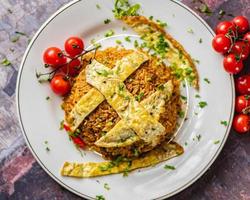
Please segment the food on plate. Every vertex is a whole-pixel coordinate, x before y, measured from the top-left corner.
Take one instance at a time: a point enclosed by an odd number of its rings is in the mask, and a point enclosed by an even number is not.
[[[98,163],[88,162],[84,163],[66,162],[61,171],[61,175],[86,178],[130,171],[139,168],[147,167],[180,155],[184,152],[180,145],[172,141],[179,125],[181,112],[184,118],[183,104],[180,93],[180,85],[183,80],[187,80],[195,89],[199,90],[199,77],[194,61],[181,44],[164,30],[166,23],[138,15],[139,4],[131,5],[126,1],[115,0],[114,16],[133,30],[140,38],[140,43],[135,40],[135,49],[127,49],[123,47],[110,47],[100,50],[99,46],[89,50],[84,50],[84,43],[82,39],[74,36],[67,39],[64,45],[65,51],[54,47],[47,49],[44,54],[45,67],[52,67],[54,71],[44,74],[37,74],[37,78],[48,74],[52,90],[59,95],[64,96],[62,107],[65,113],[64,127],[73,143],[79,148],[97,152],[108,161]]]
[[[96,163],[98,162],[75,163],[69,162],[65,162],[63,168],[62,166],[61,175],[66,176],[70,176],[80,178],[84,178],[100,176],[111,174],[122,173],[126,173],[133,170],[150,166],[155,165],[161,162],[177,156],[183,154],[183,148],[175,142],[167,143],[169,142],[164,142],[157,148],[144,154],[140,157],[133,159],[128,159],[119,157],[115,160],[111,161],[107,161]]]
[[[156,58],[139,51],[112,47],[105,50],[96,52],[95,59],[90,63],[94,53],[90,53],[84,56],[83,70],[75,79],[70,93],[64,100],[62,107],[65,111],[67,124],[72,132],[78,131],[79,135],[89,148],[98,152],[107,158],[114,158],[118,156],[133,157],[154,148],[158,144],[164,141],[164,137],[171,137],[177,126],[178,113],[181,109],[181,103],[179,91],[179,81],[172,75],[170,67],[168,68]],[[95,77],[94,82],[89,76]],[[118,94],[114,96],[114,91]],[[156,134],[154,138],[152,132]]]
[[[191,57],[185,50],[181,44],[176,41],[173,37],[168,34],[162,26],[155,22],[143,16],[125,16],[120,19],[132,28],[135,32],[139,34],[144,42],[143,45],[149,50],[153,51],[157,55],[158,55],[163,59],[167,59],[169,63],[171,63],[170,67],[173,68],[174,73],[182,80],[187,79],[189,83],[198,89],[199,87],[199,79],[197,71],[194,63]]]

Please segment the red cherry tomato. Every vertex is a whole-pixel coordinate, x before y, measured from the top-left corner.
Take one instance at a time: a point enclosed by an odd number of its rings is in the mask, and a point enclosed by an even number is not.
[[[67,39],[64,46],[65,47],[65,51],[72,57],[76,57],[74,56],[81,54],[84,49],[84,44],[82,39],[78,37],[71,37]]]
[[[242,60],[237,60],[235,55],[234,54],[230,54],[225,57],[224,56],[223,64],[224,68],[227,72],[232,74],[236,74],[240,72],[242,70],[243,66]]]
[[[64,124],[63,126],[66,132],[67,130],[67,132],[71,131],[70,127],[68,125]]]
[[[248,58],[249,54],[249,47],[245,42],[239,41],[237,42],[233,45],[231,53],[235,54],[236,55],[241,59],[244,60]]]
[[[53,77],[50,83],[51,88],[53,91],[55,93],[59,95],[65,95],[70,91],[71,87],[69,80],[68,81],[64,75],[57,75]]]
[[[244,35],[243,39],[246,43],[247,41],[247,43],[249,46],[250,48],[250,32],[248,32]]]
[[[245,133],[250,130],[249,121],[250,119],[248,115],[243,114],[239,114],[235,116],[233,120],[233,127],[237,132],[242,134]]]
[[[73,59],[69,64],[62,68],[62,70],[65,74],[69,73],[67,74],[71,76],[74,77],[79,74],[80,68],[81,63],[79,59]]]
[[[236,27],[235,27],[234,23],[233,23],[229,21],[224,21],[222,22],[221,22],[217,25],[216,30],[216,34],[221,34],[226,35],[228,33],[230,34],[231,31],[234,32],[236,31]]]
[[[225,53],[230,49],[231,43],[230,39],[226,37],[226,36],[222,34],[219,34],[217,35],[213,38],[212,45],[215,51],[219,52],[220,53]]]
[[[237,27],[237,31],[240,33],[244,33],[248,31],[249,29],[249,23],[247,18],[243,16],[239,16],[235,17],[232,21],[236,26]]]
[[[74,143],[77,147],[84,148],[85,146],[85,144],[83,140],[79,137],[71,136],[71,138]]]
[[[236,91],[240,94],[245,95],[250,95],[250,75],[246,75],[239,77],[235,82]]]
[[[236,112],[240,113],[244,112],[246,108],[250,106],[250,101],[249,97],[245,95],[240,95],[242,96],[238,96],[236,99],[235,104],[235,108]]]
[[[46,49],[43,55],[43,57],[44,63],[50,65],[50,66],[55,68],[66,63],[67,62],[67,58],[63,55],[62,50],[56,47],[51,47],[47,49]]]

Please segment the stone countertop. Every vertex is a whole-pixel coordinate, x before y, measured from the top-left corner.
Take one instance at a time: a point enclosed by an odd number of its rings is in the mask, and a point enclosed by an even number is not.
[[[0,0],[0,60],[6,57],[11,62],[11,66],[6,67],[0,64],[0,200],[11,199],[40,199],[68,199],[72,200],[81,198],[73,194],[62,187],[46,174],[35,160],[25,143],[18,123],[15,104],[15,87],[18,70],[22,57],[30,39],[46,19],[69,0],[34,0],[30,1],[18,0]],[[187,189],[170,199],[177,200],[195,199],[204,200],[208,199],[231,200],[235,199],[250,200],[250,134],[243,136],[238,135],[233,131],[231,131],[225,146],[219,156],[211,167],[200,179]],[[197,12],[197,6],[201,5],[200,0],[182,0],[185,4],[192,8],[205,19],[213,29],[218,22],[218,14],[221,9],[233,15],[246,15],[250,20],[250,0],[203,0],[214,13],[210,16]],[[20,35],[16,38],[16,32],[25,33]],[[250,66],[250,58],[245,64]],[[226,16],[222,19],[230,19],[230,16]]]

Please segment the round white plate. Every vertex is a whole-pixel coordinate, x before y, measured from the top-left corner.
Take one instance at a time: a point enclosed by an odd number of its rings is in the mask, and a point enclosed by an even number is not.
[[[17,85],[17,104],[20,123],[27,143],[36,159],[47,173],[60,184],[69,190],[85,198],[92,199],[101,194],[107,199],[118,200],[126,200],[163,199],[179,192],[186,188],[200,177],[214,161],[223,147],[229,132],[234,109],[234,86],[233,79],[222,68],[222,57],[214,52],[211,47],[211,41],[213,37],[213,32],[205,22],[192,11],[178,1],[170,0],[130,0],[142,4],[143,15],[166,21],[168,25],[167,31],[182,44],[192,57],[201,61],[197,66],[200,77],[200,89],[199,93],[192,88],[188,88],[189,100],[189,109],[187,118],[176,139],[185,149],[185,153],[181,156],[148,168],[130,173],[128,177],[124,177],[120,174],[88,179],[78,179],[60,176],[60,169],[64,161],[76,161],[80,162],[93,161],[102,161],[101,157],[89,151],[82,157],[69,140],[67,134],[63,131],[59,131],[60,122],[63,118],[63,112],[60,108],[61,99],[52,93],[48,84],[39,84],[35,75],[36,70],[43,71],[42,53],[48,46],[56,46],[63,47],[64,40],[73,34],[83,37],[87,47],[92,39],[101,40],[103,46],[106,47],[115,45],[115,40],[124,38],[126,34],[132,35],[136,34],[131,30],[122,30],[123,24],[119,21],[113,19],[113,0],[83,0],[81,1],[73,1],[59,10],[42,26],[33,39],[25,53],[19,73]],[[112,28],[116,32],[114,37],[102,40],[104,33]],[[176,166],[176,170],[167,170],[163,168],[165,164]],[[205,101],[208,105],[202,109],[198,106],[200,101]],[[105,25],[103,21],[108,18],[112,19],[111,24]],[[122,42],[128,48],[134,48],[130,43]],[[50,152],[46,151],[45,141],[48,141]],[[111,188],[108,192],[104,187],[105,182]],[[227,121],[228,125],[224,126],[220,121]],[[203,78],[209,78],[210,84],[206,82]],[[96,4],[100,4],[101,9],[97,9]],[[202,98],[195,98],[197,93]],[[50,100],[46,100],[46,96],[50,96]],[[191,28],[193,33],[187,32]],[[202,37],[202,43],[198,42]]]

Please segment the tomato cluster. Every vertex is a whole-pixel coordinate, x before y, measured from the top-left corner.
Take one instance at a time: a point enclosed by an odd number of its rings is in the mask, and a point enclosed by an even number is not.
[[[226,71],[231,74],[236,74],[240,72],[243,68],[243,61],[248,58],[250,51],[250,32],[246,32],[249,30],[249,23],[248,19],[243,16],[237,16],[231,21],[224,21],[219,23],[216,28],[216,35],[213,39],[212,44],[213,47],[216,52],[224,54],[223,66]]]
[[[231,21],[223,21],[218,24],[215,31],[216,35],[212,41],[212,45],[215,51],[224,55],[223,66],[226,71],[231,74],[237,74],[242,70],[244,66],[243,61],[249,57],[250,51],[250,41],[249,22],[247,18],[243,16],[237,16]],[[235,104],[235,111],[236,113],[233,120],[233,127],[238,133],[242,134],[248,132],[250,129],[250,118],[249,114],[250,108],[250,75],[245,75],[237,78],[235,82],[237,96]]]
[[[236,91],[238,95],[236,98],[235,105],[235,112],[238,114],[235,114],[233,121],[233,127],[238,133],[243,134],[249,131],[250,129],[250,123],[249,125],[250,119],[249,113],[250,109],[250,75],[243,75],[236,79],[235,83]]]
[[[70,92],[71,86],[70,77],[74,77],[78,74],[80,70],[81,62],[79,58],[81,54],[84,50],[84,43],[82,39],[78,37],[69,37],[65,42],[64,47],[65,51],[62,51],[60,48],[56,47],[50,47],[46,49],[43,55],[43,60],[45,64],[45,67],[50,67],[57,73],[54,73],[50,80],[50,85],[53,92],[59,95],[63,96]]]

